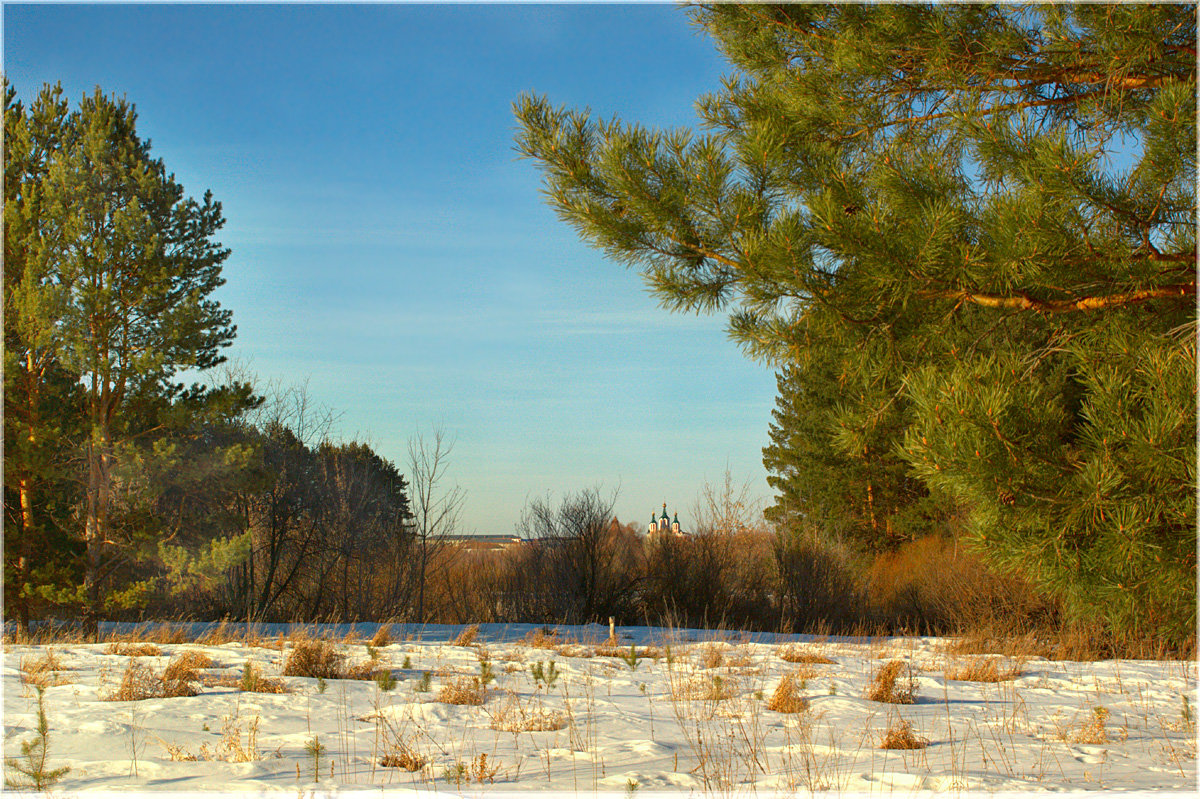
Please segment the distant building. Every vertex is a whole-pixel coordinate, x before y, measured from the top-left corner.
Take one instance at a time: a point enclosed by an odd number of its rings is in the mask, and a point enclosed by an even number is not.
[[[669,534],[678,537],[684,537],[686,534],[681,528],[678,518],[677,511],[673,520],[667,515],[667,506],[665,502],[662,507],[662,515],[656,518],[654,512],[651,513],[651,517],[648,529],[648,536],[652,538],[656,536]]]

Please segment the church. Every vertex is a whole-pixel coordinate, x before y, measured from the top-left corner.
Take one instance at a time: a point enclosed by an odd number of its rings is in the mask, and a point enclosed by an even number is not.
[[[651,519],[648,528],[648,536],[652,538],[658,535],[663,535],[669,533],[677,537],[682,537],[686,535],[681,529],[677,512],[673,521],[668,516],[666,503],[663,503],[661,516],[656,518],[654,512],[651,513]]]

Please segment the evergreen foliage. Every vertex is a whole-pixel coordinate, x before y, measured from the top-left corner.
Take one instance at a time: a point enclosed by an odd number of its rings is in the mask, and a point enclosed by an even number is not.
[[[221,266],[229,252],[211,239],[223,223],[220,206],[207,193],[201,203],[189,198],[136,132],[136,114],[131,104],[96,91],[71,111],[59,86],[45,86],[27,110],[5,86],[5,212],[6,234],[6,381],[16,388],[24,422],[20,460],[6,471],[6,484],[32,494],[39,478],[37,442],[50,439],[63,444],[64,422],[75,424],[81,434],[72,442],[86,473],[80,482],[83,508],[72,534],[85,548],[80,596],[93,619],[106,608],[137,602],[145,586],[115,584],[116,573],[154,531],[141,518],[152,461],[171,452],[162,434],[152,446],[138,438],[160,429],[178,402],[195,412],[211,401],[204,391],[171,382],[179,370],[211,368],[234,335],[230,314],[209,297],[222,282]],[[26,510],[21,534],[36,535],[41,520]],[[248,389],[235,386],[232,392],[244,405],[251,401]]]
[[[47,791],[71,770],[69,765],[51,769],[47,767],[49,752],[49,726],[44,703],[45,686],[37,685],[36,689],[37,693],[37,720],[36,737],[20,743],[21,759],[9,758],[5,760],[5,765],[15,775],[5,778],[5,786],[12,788],[32,788],[39,791]]]
[[[1195,617],[1195,137],[1196,13],[1193,5],[719,5],[691,9],[693,20],[712,35],[735,69],[719,90],[697,101],[703,133],[600,120],[529,95],[518,99],[519,149],[543,168],[550,205],[589,242],[640,271],[665,307],[685,311],[728,310],[730,335],[751,355],[780,367],[779,405],[765,459],[779,493],[775,518],[821,524],[876,549],[932,529],[957,533],[999,568],[1017,571],[1064,599],[1077,617],[1105,619],[1116,633],[1156,631],[1175,640],[1192,634]]]

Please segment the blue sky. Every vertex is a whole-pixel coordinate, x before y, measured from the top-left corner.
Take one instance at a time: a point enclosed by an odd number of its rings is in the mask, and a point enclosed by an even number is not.
[[[265,381],[304,382],[315,400],[340,412],[338,437],[366,439],[403,469],[407,438],[438,424],[455,440],[450,477],[465,490],[464,528],[471,533],[509,533],[529,497],[599,486],[620,491],[616,510],[623,520],[643,521],[665,501],[685,519],[704,480],[719,482],[726,467],[763,497],[769,494],[761,461],[776,387],[771,369],[746,359],[724,333],[724,316],[677,316],[659,308],[638,275],[588,249],[542,202],[536,166],[516,156],[511,102],[523,91],[541,92],[557,102],[662,127],[695,123],[694,98],[716,87],[726,67],[710,41],[673,5],[4,5],[4,71],[25,99],[46,82],[60,81],[73,102],[96,85],[137,105],[140,133],[193,197],[211,188],[228,221],[219,239],[232,250],[218,299],[233,311],[239,335],[229,353]]]

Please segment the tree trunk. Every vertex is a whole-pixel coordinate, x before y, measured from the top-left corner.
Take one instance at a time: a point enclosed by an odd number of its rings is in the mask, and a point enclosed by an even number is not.
[[[34,528],[35,519],[32,504],[32,495],[31,482],[27,475],[19,479],[18,491],[21,510],[22,528],[18,546],[18,553],[15,580],[17,584],[16,603],[19,625],[27,641],[31,639],[31,628],[28,597],[24,593],[25,584],[28,578],[28,565],[27,554],[29,550],[29,538]],[[31,429],[29,440],[33,441],[33,434]]]
[[[421,540],[421,550],[419,578],[418,604],[417,613],[417,624],[424,624],[424,600],[426,577],[427,536],[422,533]]]
[[[94,640],[98,640],[98,623],[102,610],[102,599],[99,575],[106,543],[108,539],[109,505],[111,492],[110,477],[112,463],[111,440],[106,426],[101,426],[93,435],[88,451],[88,479],[85,529],[86,557],[84,583],[86,605],[84,622],[86,634]]]

